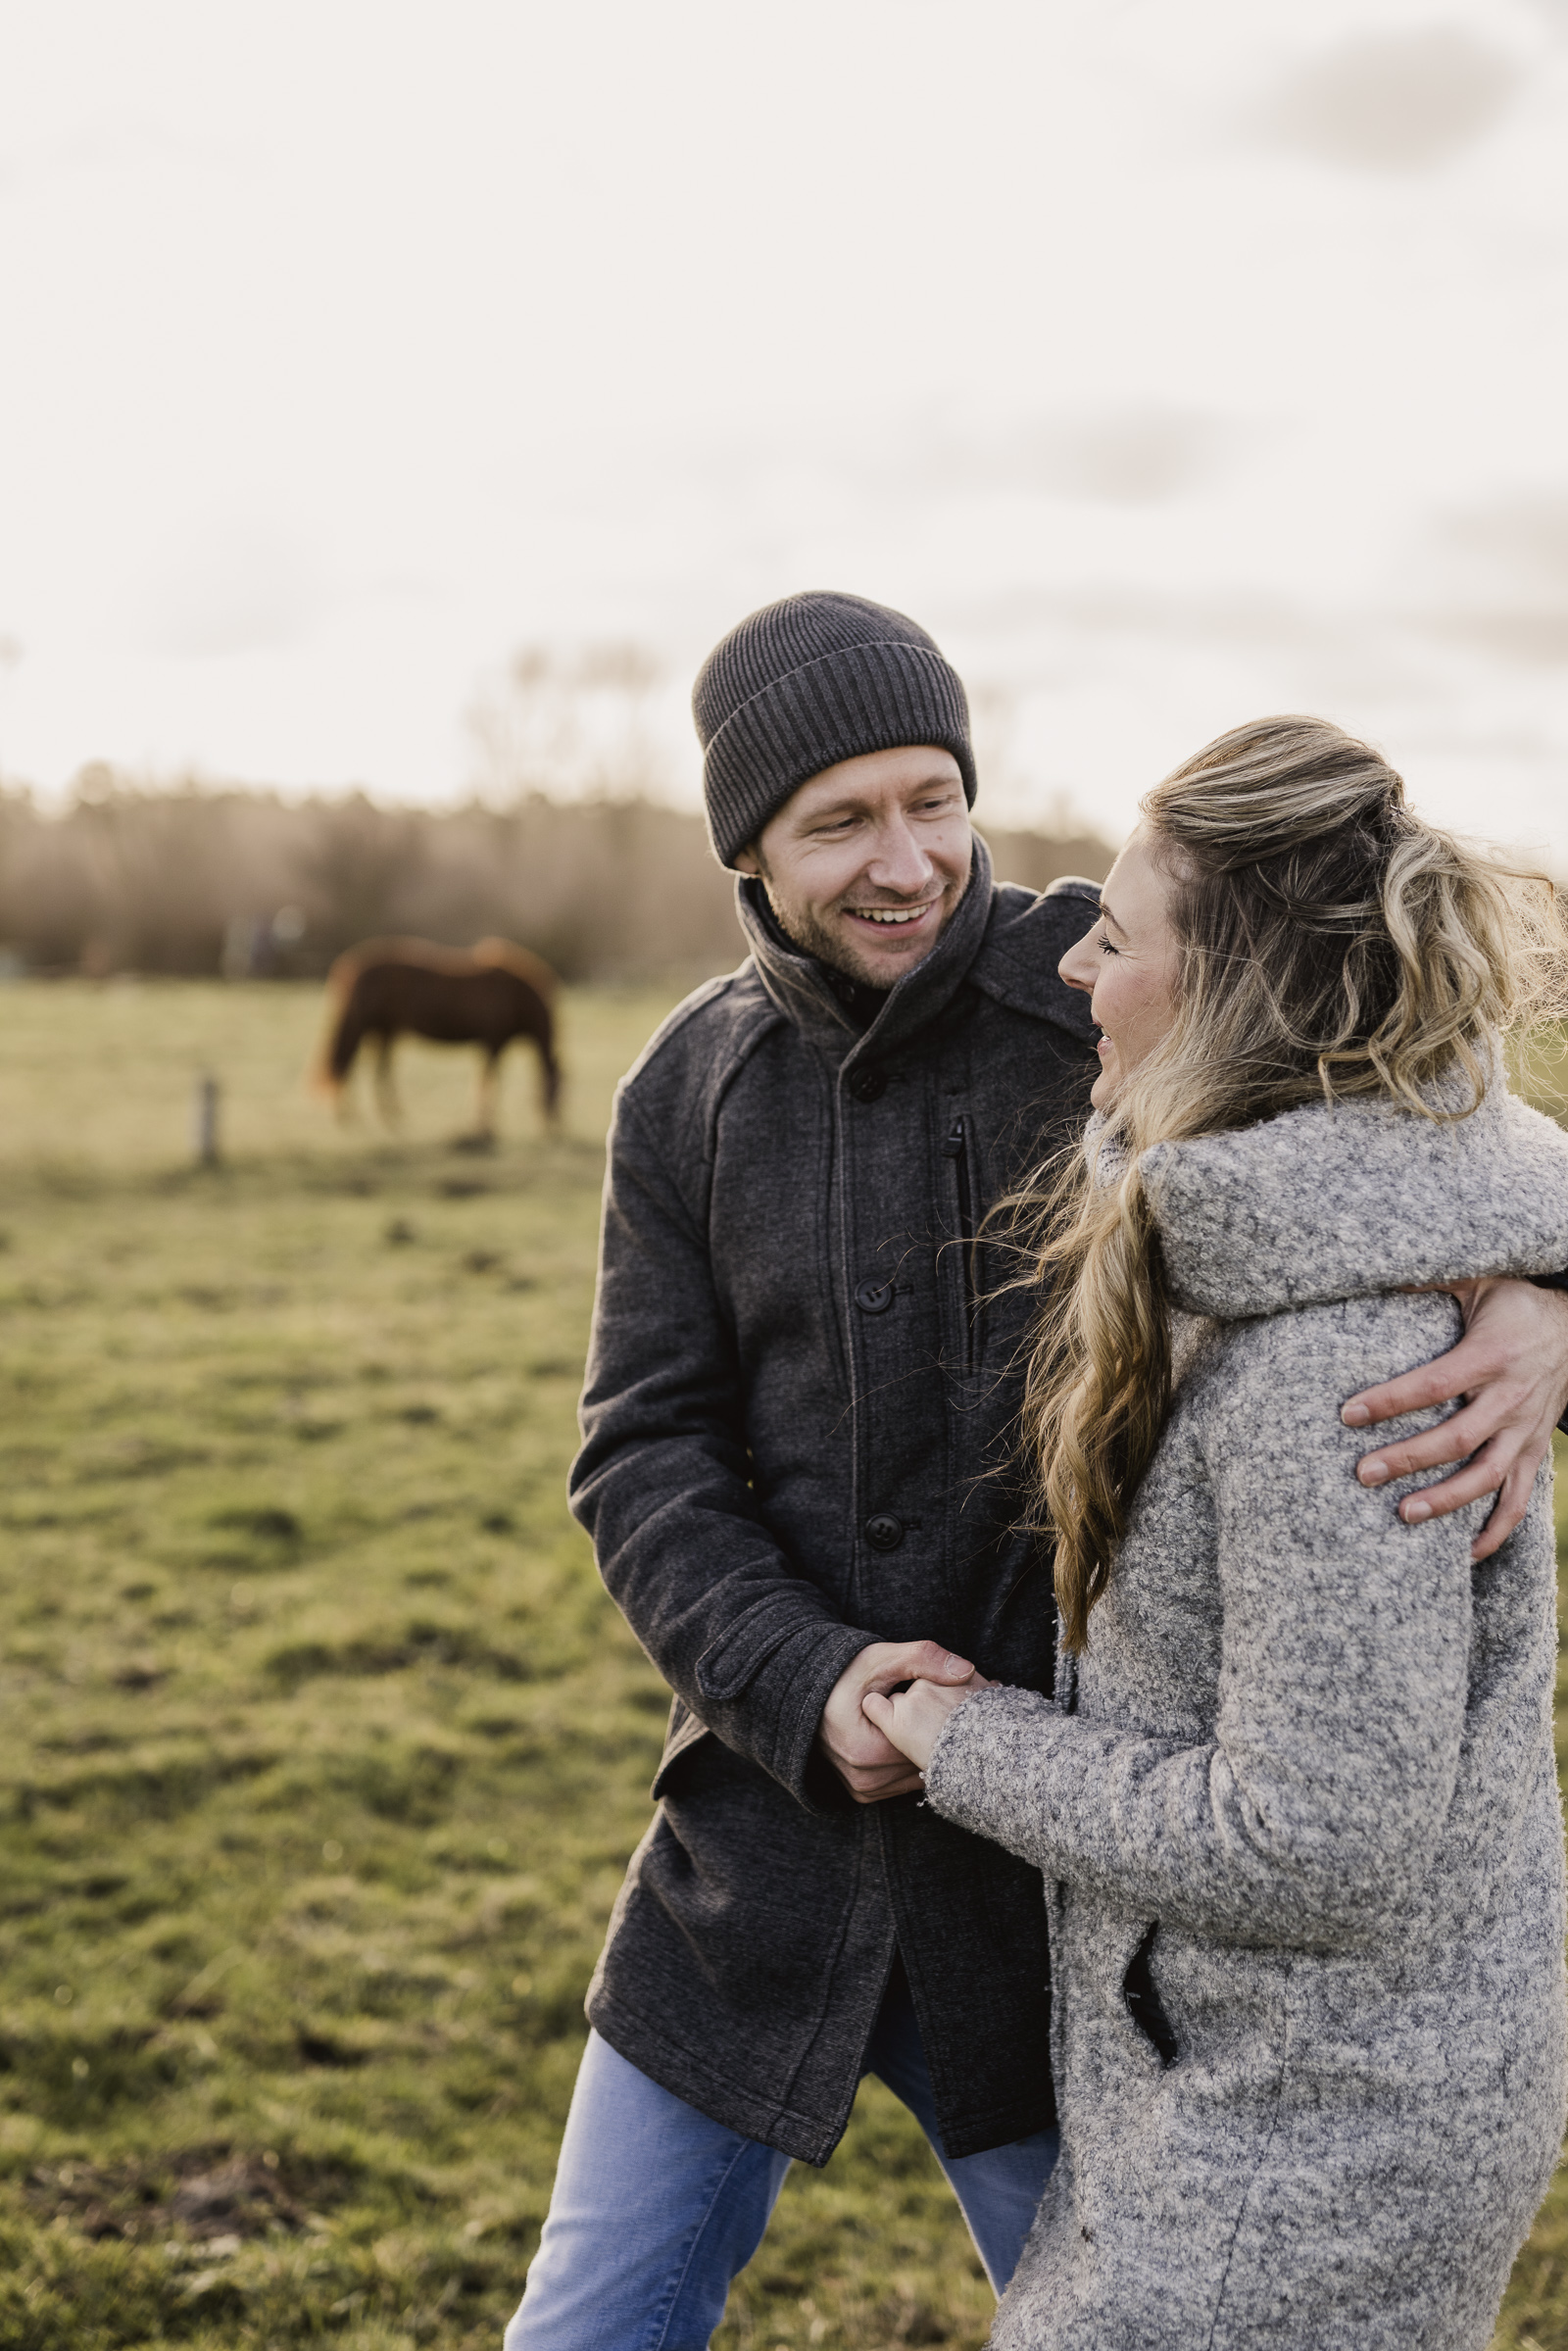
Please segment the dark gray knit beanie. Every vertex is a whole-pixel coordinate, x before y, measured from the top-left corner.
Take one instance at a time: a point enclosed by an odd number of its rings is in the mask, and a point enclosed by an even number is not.
[[[724,638],[703,665],[693,692],[694,717],[705,755],[705,790],[710,830],[716,855],[728,866],[801,783],[842,760],[883,750],[927,744],[948,750],[956,759],[971,807],[977,790],[963,684],[929,636],[906,616],[859,597],[816,590],[788,597],[750,615]]]

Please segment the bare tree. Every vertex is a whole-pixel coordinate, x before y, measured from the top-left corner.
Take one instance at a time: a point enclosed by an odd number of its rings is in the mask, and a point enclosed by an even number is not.
[[[657,794],[663,779],[664,758],[652,717],[652,700],[666,681],[666,667],[649,649],[627,639],[592,642],[568,654],[540,643],[521,646],[497,674],[483,684],[469,711],[469,728],[478,756],[478,790],[487,806],[509,808],[537,793],[563,801],[623,800]]]

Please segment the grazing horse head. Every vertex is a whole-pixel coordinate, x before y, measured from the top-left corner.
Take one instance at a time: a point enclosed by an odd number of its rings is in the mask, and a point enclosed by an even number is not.
[[[342,1105],[343,1091],[362,1043],[375,1041],[377,1094],[384,1118],[395,1123],[397,1104],[391,1078],[391,1053],[397,1036],[410,1032],[437,1042],[478,1044],[483,1053],[479,1094],[479,1135],[491,1137],[500,1056],[514,1037],[530,1039],[540,1057],[542,1112],[552,1125],[559,1118],[560,1069],[555,1048],[555,1001],[559,984],[552,969],[528,950],[503,939],[482,939],[472,950],[458,950],[416,938],[391,937],[369,940],[338,956],[327,977],[328,996],[336,1008],[317,1072],[317,1083]]]

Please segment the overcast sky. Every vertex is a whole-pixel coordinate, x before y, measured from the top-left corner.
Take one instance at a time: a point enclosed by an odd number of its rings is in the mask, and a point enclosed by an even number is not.
[[[801,586],[849,587],[913,612],[956,658],[986,709],[981,813],[1044,819],[1065,808],[1116,835],[1148,783],[1220,728],[1272,709],[1317,710],[1375,736],[1441,820],[1568,853],[1568,0],[796,0],[787,11],[743,0],[54,0],[10,17],[0,102],[0,771],[57,795],[84,762],[446,801],[474,782],[473,699],[514,647],[640,639],[666,666],[655,719],[665,790],[696,793],[684,693],[707,647],[748,609]]]

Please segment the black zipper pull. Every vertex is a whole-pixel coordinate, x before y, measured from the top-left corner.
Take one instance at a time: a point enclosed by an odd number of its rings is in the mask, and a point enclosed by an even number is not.
[[[943,1154],[955,1162],[958,1233],[958,1251],[961,1269],[964,1321],[964,1370],[974,1369],[974,1336],[978,1313],[977,1277],[975,1264],[973,1196],[969,1147],[969,1123],[966,1114],[959,1113],[942,1145]]]
[[[968,1141],[968,1121],[966,1115],[960,1113],[942,1147],[944,1155],[956,1160],[956,1170],[960,1237],[966,1245],[974,1239],[973,1204]]]

